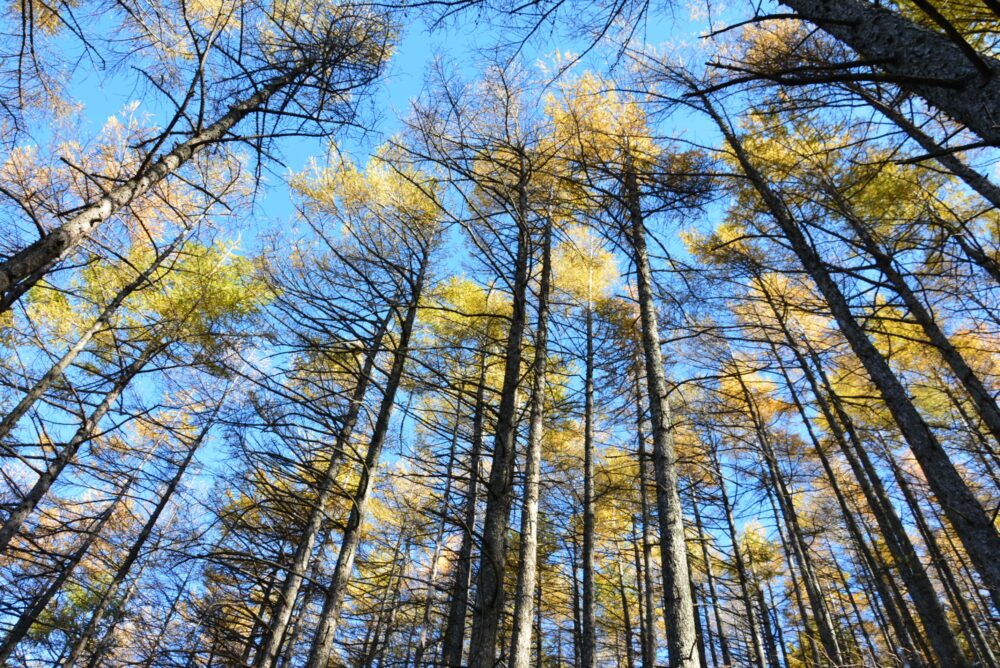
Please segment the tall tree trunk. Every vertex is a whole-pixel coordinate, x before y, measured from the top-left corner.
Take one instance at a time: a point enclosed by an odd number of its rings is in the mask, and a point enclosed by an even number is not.
[[[206,148],[220,143],[234,126],[266,104],[273,95],[293,82],[307,70],[307,64],[302,64],[272,79],[250,96],[233,104],[223,116],[207,127],[197,132],[154,161],[143,164],[141,171],[108,191],[104,196],[80,209],[61,225],[0,263],[0,293],[6,310],[15,300],[5,299],[12,293],[16,293],[18,298],[63,257],[87,238],[97,227],[144,194],[149,192],[168,176],[175,172]]]
[[[902,384],[852,313],[847,299],[781,199],[751,162],[740,141],[707,98],[703,97],[704,106],[725,136],[744,172],[761,197],[784,236],[824,298],[845,339],[867,371],[913,454],[995,602],[1000,608],[1000,561],[995,556],[1000,553],[1000,535],[982,504],[964,480],[942,445],[912,402]],[[959,657],[952,657],[952,666],[964,665]],[[856,4],[856,0],[846,0],[845,4]]]
[[[480,370],[474,403],[472,439],[469,456],[469,468],[460,546],[456,561],[455,574],[447,619],[442,641],[442,663],[445,668],[460,668],[462,664],[465,634],[465,626],[471,580],[472,553],[480,472],[480,462],[484,431],[483,427],[486,408],[485,395],[487,362],[486,353],[480,352]]]
[[[693,504],[695,522],[703,560],[706,565],[706,577],[710,598],[710,602],[718,637],[723,666],[733,666],[733,660],[727,636],[722,621],[722,603],[716,592],[713,564],[713,559],[708,549],[708,539],[703,524],[698,502],[696,498]]]
[[[425,248],[421,258],[409,303],[401,325],[398,342],[392,356],[392,363],[387,379],[385,389],[365,459],[362,465],[356,490],[352,496],[350,513],[342,537],[334,572],[327,590],[307,662],[307,668],[325,668],[329,662],[333,647],[334,634],[351,575],[372,486],[393,411],[396,396],[410,352],[409,345],[427,270],[428,252]]]
[[[732,509],[725,486],[725,481],[717,455],[713,451],[710,455],[719,485],[720,500],[722,504],[731,546],[733,551],[733,558],[739,585],[740,596],[746,613],[746,623],[750,632],[751,646],[749,650],[749,663],[756,668],[764,668],[762,647],[754,607],[750,593],[748,568],[743,557]]]
[[[484,517],[479,566],[476,579],[477,586],[470,647],[469,668],[493,668],[496,660],[497,637],[504,605],[503,585],[507,554],[506,536],[509,523],[516,433],[516,404],[521,372],[522,342],[526,322],[526,302],[530,241],[528,213],[526,157],[522,154],[518,157],[521,162],[516,193],[518,198],[516,217],[518,239],[515,257],[511,318],[506,349],[504,372]]]
[[[255,658],[254,665],[260,668],[271,668],[275,662],[315,547],[316,541],[326,516],[326,509],[338,491],[336,481],[340,461],[352,436],[371,381],[377,358],[382,350],[382,343],[392,320],[392,306],[378,324],[372,341],[365,355],[361,370],[351,396],[348,409],[333,446],[329,452],[329,461],[326,466],[305,526],[297,544],[276,602],[262,649]]]
[[[653,668],[656,657],[656,632],[654,594],[653,557],[653,544],[650,533],[653,523],[648,495],[649,484],[653,481],[650,459],[646,449],[646,436],[644,430],[644,411],[641,386],[642,364],[640,357],[636,361],[636,377],[635,381],[636,399],[636,428],[638,444],[640,507],[641,514],[642,546],[642,561],[644,604],[643,608],[645,633],[642,643],[643,668]]]
[[[531,630],[537,574],[538,520],[544,415],[548,337],[548,304],[551,268],[551,223],[546,223],[542,252],[542,265],[538,298],[536,330],[534,340],[534,358],[532,362],[532,379],[528,442],[526,454],[524,492],[521,516],[521,526],[519,554],[520,567],[517,576],[510,665],[514,668],[528,668],[530,664]]]
[[[746,384],[742,373],[737,369],[734,374],[740,386],[744,401],[752,421],[756,438],[765,460],[767,473],[789,535],[789,542],[800,572],[814,621],[827,659],[836,666],[842,665],[844,661],[837,639],[835,629],[821,591],[802,532],[794,502],[786,483],[767,433],[767,426],[760,414],[755,399]]]
[[[585,402],[584,417],[584,476],[582,565],[583,575],[583,592],[581,664],[582,668],[596,668],[595,576],[595,565],[594,550],[595,536],[594,493],[594,439],[593,435],[594,381],[593,312],[589,294],[585,317],[585,361],[584,397]]]
[[[654,468],[656,477],[665,614],[670,632],[668,638],[670,668],[696,668],[698,660],[693,607],[689,582],[683,515],[678,489],[677,457],[672,434],[673,425],[667,397],[667,386],[662,358],[653,290],[653,280],[646,246],[644,218],[641,207],[637,177],[631,165],[625,169],[625,196],[629,217],[631,249],[636,269],[636,284],[638,297],[654,450]]]

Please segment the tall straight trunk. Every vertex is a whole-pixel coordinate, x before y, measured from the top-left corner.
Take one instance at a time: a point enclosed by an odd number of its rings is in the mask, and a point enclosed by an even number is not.
[[[349,406],[333,446],[329,452],[329,461],[326,466],[305,526],[297,544],[276,602],[262,648],[255,658],[254,665],[260,668],[271,668],[277,659],[281,643],[288,625],[326,515],[326,508],[337,493],[336,481],[340,461],[352,436],[371,381],[376,361],[382,349],[382,343],[392,318],[392,306],[379,323],[364,359],[360,373],[349,401]]]
[[[186,225],[170,244],[161,249],[149,266],[119,290],[113,298],[107,303],[93,323],[81,334],[77,340],[63,355],[31,388],[19,402],[0,422],[0,439],[5,439],[19,421],[78,357],[92,340],[94,336],[109,326],[111,318],[129,296],[144,286],[153,274],[170,256],[174,254],[187,237],[192,225]]]
[[[695,613],[694,617],[699,666],[702,668],[708,668],[705,649],[706,643],[706,638],[702,624],[702,616],[701,612],[702,608],[699,601],[699,591],[692,577],[689,581],[692,596],[692,602]]]
[[[696,498],[693,504],[695,522],[703,560],[706,565],[706,577],[710,599],[710,608],[712,609],[719,642],[722,664],[726,666],[734,665],[728,640],[722,621],[722,604],[716,592],[713,564],[713,559],[708,549],[708,539],[703,524],[698,502]]]
[[[793,499],[778,462],[767,432],[767,427],[757,407],[756,401],[745,382],[743,375],[738,371],[734,374],[741,388],[744,401],[752,421],[756,438],[765,460],[767,474],[777,499],[781,514],[789,533],[789,542],[806,590],[806,594],[822,645],[827,659],[838,667],[844,662],[834,626],[825,604],[823,595],[805,542]]]
[[[635,654],[633,644],[633,635],[631,613],[625,584],[623,562],[624,558],[619,552],[617,565],[618,577],[618,583],[624,628],[623,633],[625,646],[626,662],[626,668],[634,668],[635,662]]]
[[[136,472],[126,482],[88,530],[81,543],[61,567],[59,573],[31,603],[21,614],[0,645],[0,665],[5,665],[18,644],[23,640],[50,602],[61,589],[99,537],[101,532],[123,500],[136,479]]]
[[[334,634],[351,575],[372,486],[393,411],[396,396],[410,352],[409,345],[427,270],[428,251],[424,250],[405,315],[401,324],[397,345],[392,356],[392,362],[370,442],[359,476],[357,487],[351,498],[351,510],[342,537],[334,572],[327,590],[307,662],[307,668],[324,668],[329,664],[333,646]]]
[[[56,455],[41,474],[33,486],[15,507],[0,530],[0,554],[5,552],[25,521],[49,491],[67,465],[72,461],[83,444],[92,439],[101,420],[106,416],[129,383],[137,376],[151,359],[163,349],[162,344],[154,340],[147,343],[140,355],[127,366],[117,377],[114,383],[94,410],[85,418],[68,443],[58,448]]]
[[[996,441],[1000,444],[1000,409],[991,392],[987,389],[978,375],[969,365],[962,354],[952,343],[942,330],[928,309],[913,291],[902,274],[896,267],[891,256],[882,246],[841,193],[828,183],[825,189],[836,205],[838,211],[850,225],[862,247],[872,257],[876,266],[900,297],[912,317],[924,333],[930,343],[940,354],[970,397],[978,414]]]
[[[773,296],[765,289],[763,293],[781,331],[788,349],[792,352],[834,439],[848,463],[861,490],[874,516],[925,629],[923,634],[912,624],[908,624],[908,635],[915,640],[926,636],[942,664],[960,666],[964,656],[954,636],[935,589],[860,439],[850,417],[844,409],[818,358],[805,337],[798,337],[789,328],[780,305],[775,302]],[[811,366],[801,348],[802,344],[812,362]]]
[[[481,449],[482,451],[484,414],[486,410],[485,395],[487,362],[485,351],[480,355],[480,371],[474,403],[472,439],[469,456],[469,468],[460,546],[456,561],[455,574],[446,624],[442,641],[442,665],[446,668],[460,668],[462,664],[465,634],[465,626],[471,580],[472,553],[479,485]]]
[[[526,452],[524,492],[521,516],[521,526],[519,554],[520,568],[517,575],[515,597],[514,620],[510,653],[510,665],[514,668],[528,668],[530,664],[531,629],[537,574],[538,518],[544,413],[548,336],[548,304],[551,269],[551,222],[545,228],[542,253],[542,265],[538,297],[537,320],[534,342],[534,358],[532,362],[532,385],[531,389],[528,444]]]
[[[197,132],[154,161],[143,164],[141,171],[111,189],[99,199],[77,210],[73,216],[41,238],[0,263],[0,294],[6,309],[65,255],[80,244],[100,225],[141,196],[149,192],[170,175],[175,172],[206,148],[220,143],[234,126],[266,104],[270,98],[302,76],[310,64],[304,63],[272,79],[248,97],[232,104],[224,115],[207,127]],[[6,299],[13,294],[17,294],[14,300]]]
[[[176,490],[194,457],[211,428],[226,395],[224,392],[206,424],[189,444],[186,454],[177,469],[160,494],[156,505],[133,542],[127,553],[91,611],[89,620],[72,645],[64,665],[68,667],[74,666],[87,650],[95,635],[97,629],[107,612],[116,594],[142,552],[160,517],[172,499]]]
[[[862,0],[781,0],[802,18],[815,24],[823,30],[851,47],[868,62],[885,71],[900,88],[916,94],[977,134],[985,141],[994,145],[1000,144],[1000,131],[991,112],[1000,107],[1000,62],[989,54],[977,53],[973,57],[967,44],[954,41],[947,36],[924,27],[890,9]]]
[[[656,657],[656,635],[653,568],[653,544],[650,534],[652,523],[652,518],[648,494],[649,485],[652,480],[651,463],[646,448],[646,436],[644,430],[644,412],[641,383],[642,365],[641,358],[637,354],[635,387],[636,395],[636,429],[638,445],[640,504],[642,541],[642,563],[644,604],[643,609],[645,634],[642,639],[642,652],[643,668],[653,668]]]
[[[574,655],[573,664],[574,668],[580,668],[581,658],[581,646],[582,642],[581,621],[580,611],[581,607],[580,584],[578,574],[578,550],[575,536],[572,543],[571,557],[572,579],[573,632],[573,643]]]
[[[497,637],[504,606],[503,586],[507,554],[506,537],[511,506],[516,429],[516,405],[521,373],[522,343],[525,328],[530,238],[527,193],[527,172],[522,153],[519,173],[521,178],[516,187],[517,203],[516,219],[518,239],[515,257],[511,318],[506,349],[505,364],[490,473],[487,489],[479,565],[476,580],[477,586],[472,629],[469,668],[493,668],[496,661]]]
[[[690,588],[683,516],[678,487],[677,457],[672,432],[673,426],[667,395],[667,386],[662,358],[653,290],[653,281],[646,245],[644,216],[641,207],[637,176],[630,164],[625,171],[624,193],[629,218],[631,249],[636,270],[636,283],[640,317],[654,449],[654,467],[656,479],[665,615],[669,629],[668,644],[670,668],[696,668],[698,660],[693,605]]]
[[[583,570],[583,592],[581,664],[582,668],[596,668],[595,571],[594,545],[595,541],[594,486],[594,438],[593,433],[594,385],[593,314],[589,294],[585,318],[585,369],[584,392],[585,401],[584,418],[584,476],[582,564]]]
[[[449,447],[446,481],[442,497],[444,505],[435,535],[430,572],[427,583],[427,594],[424,602],[420,625],[420,634],[413,656],[413,668],[421,668],[428,644],[427,634],[430,626],[431,612],[435,601],[438,573],[438,563],[443,545],[444,534],[449,515],[449,510],[455,463],[462,415],[464,394],[459,390],[456,397],[456,404],[452,434]]]
[[[750,634],[751,642],[749,663],[756,668],[764,668],[762,646],[752,599],[750,594],[748,568],[743,557],[731,504],[725,486],[725,482],[717,455],[713,452],[711,456],[712,462],[719,484],[719,493],[725,517],[730,543],[732,547],[734,563],[739,586],[739,592],[746,614],[746,621]]]
[[[704,106],[725,136],[745,174],[759,194],[794,252],[824,298],[844,337],[872,380],[924,474],[995,602],[1000,608],[1000,558],[1000,536],[990,515],[962,477],[942,445],[908,396],[906,390],[853,314],[846,297],[780,197],[751,162],[740,141],[707,98],[703,97]],[[855,0],[848,0],[847,4],[854,4]],[[965,664],[953,662],[956,666]]]

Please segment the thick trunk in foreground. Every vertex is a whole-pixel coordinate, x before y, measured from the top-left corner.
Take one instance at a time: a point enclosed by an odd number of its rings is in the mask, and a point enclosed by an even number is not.
[[[811,22],[852,48],[868,62],[887,73],[900,88],[914,93],[967,127],[993,146],[1000,144],[1000,128],[995,117],[1000,103],[1000,62],[988,55],[979,53],[974,59],[957,43],[948,37],[917,24],[896,12],[862,0],[781,0],[802,18]]]
[[[0,296],[18,292],[21,283],[27,281],[33,283],[67,253],[84,241],[96,228],[139,197],[151,191],[156,185],[175,172],[206,148],[222,141],[230,130],[242,120],[262,107],[277,92],[290,84],[305,71],[305,64],[273,79],[252,95],[233,104],[226,114],[210,125],[174,147],[166,154],[145,166],[142,171],[109,191],[100,199],[85,206],[60,226],[0,263]],[[4,300],[8,309],[11,300]]]

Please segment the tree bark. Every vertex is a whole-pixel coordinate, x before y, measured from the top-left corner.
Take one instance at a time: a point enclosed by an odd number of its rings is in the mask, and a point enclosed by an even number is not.
[[[537,574],[538,519],[544,414],[548,336],[548,304],[551,269],[551,223],[547,223],[544,234],[542,253],[542,265],[538,298],[536,332],[535,332],[528,442],[525,465],[524,497],[522,506],[519,557],[520,568],[518,572],[515,596],[514,621],[510,653],[510,665],[514,668],[530,668],[531,630]]]
[[[894,11],[862,0],[781,0],[802,18],[813,23],[860,54],[866,61],[886,72],[900,88],[914,93],[967,127],[993,146],[1000,144],[1000,126],[996,117],[1000,103],[1000,63],[992,56],[980,53],[976,59],[970,58],[960,46],[946,36],[919,25]]]
[[[670,668],[696,668],[698,659],[693,606],[690,589],[683,515],[678,489],[677,457],[672,434],[673,425],[667,397],[667,387],[662,358],[653,290],[653,280],[646,247],[645,227],[636,175],[630,164],[625,173],[625,196],[629,217],[631,249],[636,269],[636,284],[638,297],[654,450],[654,467],[656,478],[665,610],[669,630],[668,647]]]

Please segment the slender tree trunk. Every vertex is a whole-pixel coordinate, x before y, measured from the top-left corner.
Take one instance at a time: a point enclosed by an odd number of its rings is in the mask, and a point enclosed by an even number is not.
[[[787,241],[822,294],[843,335],[875,385],[899,429],[908,443],[928,482],[990,592],[996,606],[1000,609],[1000,558],[1000,536],[989,514],[962,477],[942,445],[911,401],[902,384],[852,313],[847,299],[781,199],[751,162],[740,141],[706,97],[704,101],[706,111],[713,117],[735,154],[744,172],[764,201]],[[966,665],[959,656],[954,656],[951,665]],[[855,0],[845,0],[845,4],[856,4]]]
[[[583,547],[582,552],[583,592],[581,664],[582,668],[596,668],[596,632],[594,578],[595,570],[594,547],[595,538],[594,491],[594,472],[593,403],[594,381],[593,313],[589,295],[585,317],[586,323],[585,338],[586,338],[584,395],[585,399],[584,420],[584,488],[583,511]]]
[[[720,464],[714,452],[710,454],[719,484],[720,499],[723,507],[730,541],[732,546],[734,563],[739,584],[739,591],[746,614],[746,623],[750,632],[751,643],[749,661],[751,665],[757,668],[764,668],[762,647],[753,603],[750,595],[748,570],[742,552],[734,518]]]
[[[126,387],[155,355],[162,350],[163,345],[154,340],[148,343],[138,357],[134,360],[119,374],[114,383],[97,407],[86,417],[69,442],[62,446],[32,487],[10,514],[0,531],[0,555],[5,552],[25,521],[45,496],[65,468],[74,458],[82,445],[92,439],[100,422],[107,414]]]
[[[695,521],[703,560],[706,565],[706,578],[718,637],[723,666],[733,666],[733,659],[721,617],[722,609],[722,601],[717,597],[713,565],[713,559],[708,549],[708,537],[705,532],[698,503],[696,499],[693,504]]]
[[[530,668],[531,628],[537,576],[538,518],[546,378],[548,335],[548,303],[551,268],[551,223],[545,227],[542,254],[542,266],[539,290],[537,320],[534,344],[534,358],[532,362],[532,380],[529,431],[525,465],[524,495],[521,516],[521,538],[519,550],[520,567],[517,576],[510,665],[514,668]]]
[[[92,610],[89,621],[73,643],[64,665],[70,667],[76,664],[81,658],[94,638],[95,633],[119,588],[140,556],[160,517],[171,500],[182,478],[212,426],[226,394],[224,393],[206,424],[188,446],[188,450],[173,476],[162,491],[156,505],[137,536]]]
[[[696,668],[698,659],[693,607],[689,582],[683,515],[678,489],[677,457],[672,434],[673,425],[667,397],[667,385],[663,366],[653,290],[653,280],[646,247],[645,229],[636,174],[629,164],[625,174],[626,205],[628,209],[633,260],[636,267],[636,283],[639,307],[654,447],[654,467],[656,476],[665,612],[669,629],[668,648],[671,668]]]
[[[326,592],[324,603],[306,665],[309,668],[325,668],[329,662],[333,647],[334,633],[352,572],[373,480],[377,469],[395,402],[395,396],[401,382],[404,369],[410,353],[409,345],[427,270],[428,257],[426,249],[420,260],[419,270],[401,327],[397,346],[393,353],[392,363],[371,439],[360,473],[358,485],[352,497],[351,510],[343,534],[333,575]]]
[[[637,421],[636,426],[638,445],[640,506],[642,527],[642,558],[644,586],[644,626],[646,630],[642,644],[643,668],[653,668],[656,657],[656,635],[653,569],[653,545],[650,532],[653,523],[648,495],[649,485],[653,478],[650,459],[646,450],[646,438],[643,427],[644,417],[641,382],[641,359],[636,360],[636,384],[635,382]]]
[[[22,613],[0,645],[0,665],[5,665],[18,644],[26,637],[30,629],[36,622],[49,603],[61,589],[93,545],[134,482],[137,474],[133,474],[121,488],[113,499],[101,513],[94,524],[90,527],[80,544],[61,568],[59,573]]]
[[[385,316],[379,323],[371,344],[365,355],[361,370],[350,399],[349,407],[332,448],[329,452],[329,458],[302,534],[298,542],[275,605],[262,650],[257,654],[254,665],[260,668],[271,668],[276,661],[281,643],[288,625],[315,547],[316,541],[326,516],[326,509],[337,492],[336,480],[340,461],[352,436],[372,378],[376,360],[382,349],[382,342],[390,326],[393,311],[390,306]]]
[[[618,581],[624,629],[623,627],[623,633],[625,646],[626,662],[627,668],[634,668],[635,662],[635,655],[634,648],[632,643],[633,635],[631,613],[625,584],[623,564],[623,557],[620,552],[617,565],[618,575]]]
[[[434,548],[432,555],[431,566],[427,587],[427,596],[423,606],[420,627],[420,634],[413,657],[413,668],[422,668],[424,655],[426,651],[428,643],[427,633],[430,626],[431,611],[434,603],[437,584],[438,564],[442,547],[445,528],[448,519],[454,468],[462,415],[463,395],[461,391],[457,393],[453,429],[449,449],[446,480],[443,495],[444,505],[435,535]]]
[[[480,362],[480,371],[476,393],[473,420],[473,431],[469,459],[469,469],[460,547],[455,568],[455,578],[449,604],[449,610],[442,642],[442,663],[445,668],[460,668],[462,664],[465,634],[465,628],[471,576],[473,538],[476,521],[480,460],[482,450],[484,414],[486,410],[485,396],[487,362],[485,353],[481,353]]]

